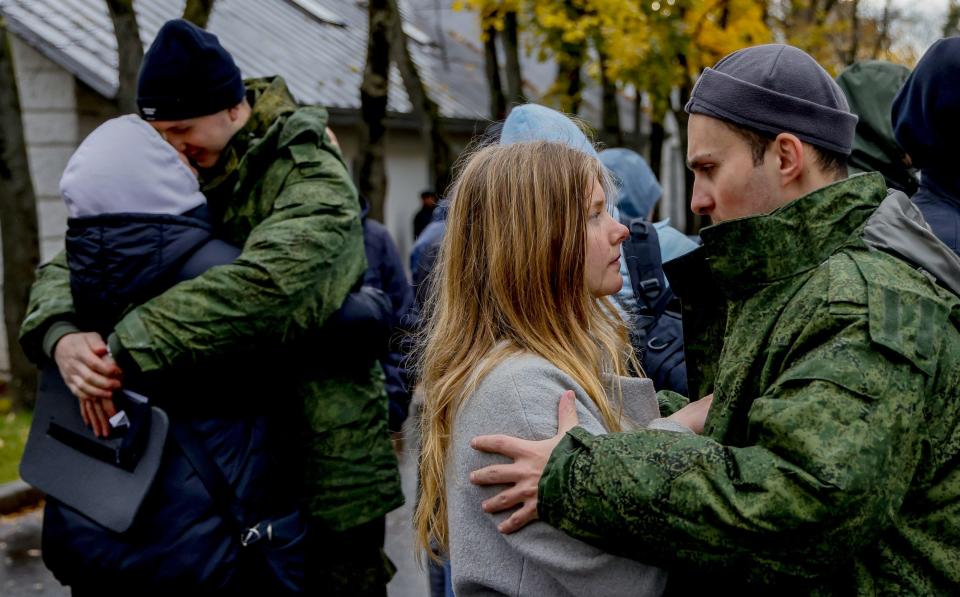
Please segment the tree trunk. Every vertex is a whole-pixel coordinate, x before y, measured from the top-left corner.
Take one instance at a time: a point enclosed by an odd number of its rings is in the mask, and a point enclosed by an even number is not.
[[[681,147],[681,160],[686,160],[688,145],[688,128],[689,116],[683,108],[689,99],[691,91],[691,86],[688,81],[679,88],[680,98],[680,109],[673,111],[678,124],[678,131]],[[689,168],[683,168],[684,174],[684,196],[686,205],[690,205],[693,190],[694,174]],[[698,214],[691,213],[687,220],[685,234],[698,234],[700,229],[704,224],[704,217]]]
[[[577,114],[580,108],[582,87],[582,67],[584,59],[584,46],[569,46],[557,58],[558,67],[555,88],[561,91],[561,110],[571,114]]]
[[[124,113],[137,113],[136,94],[138,75],[144,52],[132,0],[106,0],[109,11],[113,24],[118,46],[118,59],[119,85],[117,95],[118,105]]]
[[[400,73],[414,113],[420,125],[421,136],[427,145],[430,180],[439,196],[443,196],[450,180],[451,162],[451,152],[448,144],[441,131],[440,115],[438,106],[429,96],[409,51],[406,34],[402,31],[402,22],[396,0],[387,0],[391,11],[394,16],[392,28],[393,32],[391,39],[391,53]]]
[[[20,105],[6,23],[0,18],[0,232],[2,236],[4,317],[11,372],[11,396],[15,409],[32,404],[36,394],[37,382],[36,368],[28,361],[19,344],[18,331],[26,312],[30,288],[35,278],[35,270],[39,262],[39,240],[36,201],[29,170]]]
[[[619,147],[623,145],[623,137],[620,119],[616,82],[607,77],[606,68],[606,59],[599,43],[598,46],[602,97],[601,140],[609,147]]]
[[[662,166],[663,147],[666,137],[665,129],[662,122],[651,122],[649,164],[651,169],[658,180],[662,180],[661,170]],[[664,201],[661,200],[656,203],[654,210],[653,221],[659,221],[665,217],[661,211],[664,206]]]
[[[655,176],[660,180],[662,165],[663,147],[666,137],[666,131],[663,122],[651,122],[649,161],[649,165]]]
[[[860,38],[859,0],[853,0],[850,2],[851,10],[851,35],[850,44],[845,62],[849,65],[854,63],[857,59],[857,56],[859,52]]]
[[[887,0],[885,3],[873,50],[871,55],[873,59],[879,59],[882,52],[889,43],[889,37],[891,14],[891,0]]]
[[[942,32],[944,37],[960,35],[960,1],[956,0],[950,0],[948,5],[947,16],[944,23]]]
[[[187,0],[182,18],[193,23],[201,28],[206,28],[215,0]]]
[[[496,27],[490,26],[485,30],[484,51],[484,59],[485,71],[490,97],[490,102],[489,106],[491,119],[495,121],[503,119],[506,115],[506,101],[501,80],[496,44]]]
[[[396,16],[391,10],[387,0],[368,0],[368,38],[366,64],[360,89],[362,122],[359,128],[359,146],[355,164],[358,191],[370,204],[369,217],[382,222],[384,217],[387,183],[385,164],[385,121],[388,99],[389,75],[393,21]]]
[[[639,89],[635,87],[635,98],[632,105],[634,126],[632,141],[633,149],[641,154],[645,151],[645,147],[642,128],[643,114],[643,92]]]
[[[504,28],[502,39],[505,57],[505,70],[507,89],[507,112],[514,106],[524,103],[521,69],[519,55],[517,12],[507,12],[504,17]]]

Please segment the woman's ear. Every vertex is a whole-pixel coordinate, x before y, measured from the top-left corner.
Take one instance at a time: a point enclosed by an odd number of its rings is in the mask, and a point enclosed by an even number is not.
[[[781,186],[786,187],[795,182],[801,177],[805,164],[805,154],[803,144],[796,136],[789,133],[781,133],[775,139],[772,147],[778,161]]]

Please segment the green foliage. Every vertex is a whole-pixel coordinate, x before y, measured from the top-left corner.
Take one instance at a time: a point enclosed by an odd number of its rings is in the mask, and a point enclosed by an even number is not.
[[[0,483],[13,481],[19,478],[19,465],[31,424],[32,416],[30,412],[18,411],[0,415]]]

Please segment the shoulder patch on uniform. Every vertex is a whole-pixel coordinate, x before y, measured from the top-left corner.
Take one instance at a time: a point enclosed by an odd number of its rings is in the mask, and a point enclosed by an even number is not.
[[[320,163],[322,159],[319,148],[312,142],[308,142],[288,146],[293,160],[296,165],[315,164]]]
[[[854,260],[848,255],[844,253],[837,253],[830,257],[827,264],[829,271],[829,278],[828,301],[832,312],[851,310],[860,311],[866,306],[866,282],[863,275]]]
[[[857,283],[861,304],[865,296],[870,339],[876,344],[882,346],[902,356],[927,375],[934,375],[937,366],[938,340],[940,331],[950,320],[950,308],[933,285],[923,276],[907,264],[883,253],[870,251],[852,253],[842,256],[860,275]],[[854,279],[850,276],[840,276],[836,291],[839,297],[852,294]],[[851,283],[851,288],[841,288],[844,282]],[[831,301],[834,289],[831,285]]]
[[[936,335],[949,320],[949,313],[944,305],[923,295],[881,285],[868,285],[869,332],[872,341],[900,354],[909,360],[919,369],[928,375],[934,375],[936,368]]]

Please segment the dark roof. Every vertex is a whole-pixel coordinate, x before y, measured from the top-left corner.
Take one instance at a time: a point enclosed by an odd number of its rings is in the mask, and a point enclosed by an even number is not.
[[[302,103],[323,105],[338,110],[359,110],[359,89],[365,60],[367,37],[367,15],[365,5],[354,0],[313,0],[343,24],[330,23],[308,14],[292,0],[221,0],[216,3],[207,27],[234,56],[246,78],[282,74],[297,99]],[[105,97],[115,97],[118,83],[116,42],[105,0],[0,0],[0,7],[10,30]],[[409,46],[430,93],[445,118],[478,120],[486,117],[488,99],[481,57],[476,49],[458,40],[457,32],[423,31],[434,43],[424,44],[409,40]],[[135,4],[142,39],[146,47],[166,20],[178,17],[181,3],[168,0],[137,0]],[[397,70],[392,68],[388,110],[395,113],[410,113],[410,105]],[[410,10],[407,24],[413,25],[418,11]]]

